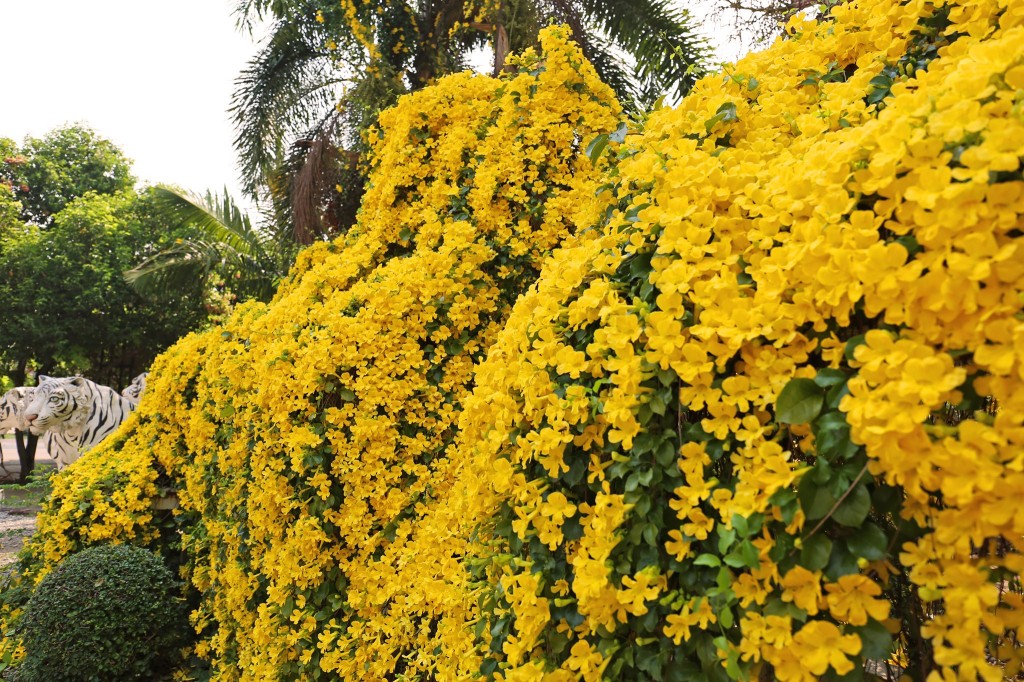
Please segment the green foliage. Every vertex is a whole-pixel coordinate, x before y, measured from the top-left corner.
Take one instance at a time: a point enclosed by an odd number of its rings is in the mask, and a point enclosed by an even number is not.
[[[21,169],[22,182],[15,188],[23,207],[23,217],[25,221],[45,226],[51,224],[55,215],[67,206],[71,201],[88,193],[111,194],[130,189],[135,180],[131,173],[131,163],[113,143],[100,137],[89,128],[78,124],[54,130],[42,138],[28,138],[20,151],[25,160]]]
[[[180,657],[180,649],[187,641],[187,621],[175,578],[157,555],[137,547],[120,545],[92,547],[69,557],[41,582],[29,600],[23,622],[26,657],[17,677],[23,682],[52,682],[56,680],[91,682],[116,682],[122,680],[151,680],[171,669]]]
[[[0,484],[0,509],[22,509],[39,507],[49,496],[52,490],[50,479],[54,473],[54,469],[44,469],[40,470],[33,470],[27,477],[27,481],[23,484],[14,483]],[[7,434],[0,437],[13,439],[13,435]],[[0,381],[0,388],[5,384]]]
[[[266,301],[272,296],[278,280],[285,274],[287,263],[281,244],[277,244],[266,234],[254,228],[225,189],[223,197],[216,197],[208,192],[205,197],[198,197],[172,188],[160,186],[151,190],[154,199],[170,223],[195,231],[192,239],[178,239],[171,245],[155,254],[125,273],[126,280],[139,292],[162,299],[161,292],[179,292],[198,285],[204,291],[211,277],[215,272],[232,281],[232,289],[241,295]]]
[[[14,192],[7,186],[0,184],[0,236],[19,225],[20,223],[21,205],[14,196]]]
[[[86,371],[98,382],[118,385],[143,369],[157,353],[203,322],[202,292],[195,284],[179,291],[175,299],[157,303],[148,302],[131,289],[121,274],[137,263],[139,257],[147,255],[190,233],[165,231],[162,225],[165,221],[150,197],[129,191],[110,195],[90,194],[74,200],[60,212],[48,228],[19,223],[0,233],[0,295],[5,305],[5,332],[0,343],[0,355],[13,369],[13,379],[22,384],[24,369],[31,361],[47,373]]]
[[[797,424],[809,422],[820,412],[824,397],[822,391],[813,380],[797,378],[790,381],[780,393],[776,406],[776,415],[778,420],[783,423]]]

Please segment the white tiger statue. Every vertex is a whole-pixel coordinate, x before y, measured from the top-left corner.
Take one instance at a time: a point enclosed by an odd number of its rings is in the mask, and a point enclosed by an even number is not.
[[[34,389],[30,387],[16,387],[9,390],[0,397],[0,435],[12,429],[17,429],[23,431],[28,430],[23,418],[25,401]]]
[[[61,453],[62,465],[66,466],[107,437],[123,422],[136,405],[131,401],[107,386],[102,386],[82,377],[58,378],[39,376],[39,383],[25,409],[24,418],[30,432],[39,435],[49,432],[55,434],[55,441],[59,438],[73,444],[75,451],[71,453]]]
[[[0,397],[0,434],[4,433],[13,428],[26,433],[29,429],[28,422],[24,419],[26,405],[31,399],[35,391],[35,387],[14,387]],[[67,433],[49,431],[40,438],[43,448],[54,458],[58,471],[76,458],[78,454],[78,446],[77,441],[74,437]]]
[[[130,384],[121,391],[121,395],[133,402],[137,405],[140,401],[141,397],[145,390],[148,372],[143,372],[132,380]]]

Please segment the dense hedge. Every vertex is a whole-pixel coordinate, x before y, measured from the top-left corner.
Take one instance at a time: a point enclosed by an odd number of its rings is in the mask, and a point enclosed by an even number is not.
[[[315,669],[355,679],[390,671],[436,669],[447,676],[465,675],[475,667],[476,639],[465,626],[476,604],[457,571],[468,541],[444,528],[420,531],[420,521],[436,508],[456,478],[451,455],[462,401],[472,386],[473,371],[521,293],[537,278],[542,260],[572,232],[572,214],[599,206],[593,192],[602,174],[582,155],[581,142],[615,126],[621,113],[610,91],[559,28],[542,36],[543,53],[520,57],[519,72],[501,80],[462,73],[407,98],[382,116],[373,147],[372,171],[358,226],[345,239],[307,249],[272,304],[243,306],[223,328],[186,338],[153,365],[145,401],[113,443],[90,455],[54,485],[54,495],[23,571],[28,577],[82,545],[113,539],[168,547],[148,503],[162,487],[176,487],[181,506],[176,517],[187,576],[201,600],[192,618],[202,637],[197,651],[223,679],[305,678]]]
[[[66,558],[39,583],[28,603],[22,624],[27,655],[16,677],[23,682],[112,682],[126,680],[154,680],[170,674],[181,658],[180,652],[190,639],[185,607],[179,593],[179,585],[160,557],[144,549],[123,545],[90,547]]]
[[[678,107],[624,123],[610,95],[558,28],[544,33],[544,54],[523,56],[520,73],[502,80],[461,74],[408,98],[382,116],[369,191],[352,237],[307,251],[271,305],[243,307],[222,329],[186,339],[158,360],[146,400],[115,442],[86,457],[57,480],[53,499],[15,577],[24,586],[77,547],[112,538],[180,551],[201,604],[192,617],[203,639],[198,650],[219,679],[312,678],[327,673],[349,679],[771,679],[852,678],[886,663],[908,669],[915,679],[1000,679],[1020,670],[1024,615],[1019,579],[1024,518],[1016,499],[1024,488],[1024,53],[1024,1],[992,0],[940,4],[875,0],[835,6],[819,24],[796,17],[776,45],[704,79]],[[153,518],[148,501],[166,484],[178,488],[181,547]],[[4,618],[16,627],[17,603],[8,599]]]
[[[1020,590],[1024,445],[1024,183],[1020,172],[1024,148],[1024,2],[935,3],[839,4],[822,23],[793,20],[787,38],[704,81],[675,110],[658,112],[620,147],[603,192],[609,211],[593,229],[601,238],[557,254],[496,339],[463,417],[465,443],[483,443],[480,468],[497,462],[502,574],[487,610],[494,640],[489,668],[507,669],[503,679],[540,679],[541,671],[561,670],[563,679],[804,679],[861,674],[866,660],[890,660],[919,679],[998,679],[1019,672],[1023,618]]]

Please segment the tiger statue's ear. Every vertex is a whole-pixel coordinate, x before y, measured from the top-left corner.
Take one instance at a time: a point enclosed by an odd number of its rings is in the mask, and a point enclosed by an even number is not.
[[[51,380],[53,378],[46,375],[41,375],[41,374],[36,377],[37,381],[37,385],[38,385],[45,381]]]
[[[85,380],[81,375],[77,375],[71,378],[69,382],[72,385],[80,387],[84,385]]]

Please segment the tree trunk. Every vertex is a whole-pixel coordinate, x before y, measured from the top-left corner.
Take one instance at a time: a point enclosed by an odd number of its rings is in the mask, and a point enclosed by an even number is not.
[[[28,359],[25,358],[18,361],[17,365],[13,372],[11,377],[14,382],[15,386],[24,386],[26,381]]]
[[[494,76],[497,77],[506,69],[506,63],[510,50],[508,33],[503,25],[499,23],[495,26],[494,37]]]
[[[19,484],[24,485],[34,468],[36,447],[37,447],[38,436],[28,432],[24,432],[20,430],[15,430],[15,437],[20,466]]]

